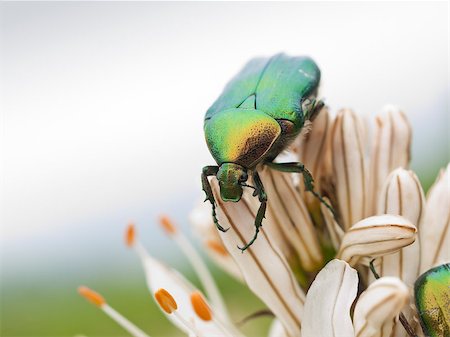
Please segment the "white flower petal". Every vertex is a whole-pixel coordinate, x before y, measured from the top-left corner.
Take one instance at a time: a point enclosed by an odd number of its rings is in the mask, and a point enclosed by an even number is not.
[[[398,167],[408,168],[410,157],[411,137],[412,133],[410,124],[405,114],[396,107],[391,105],[384,107],[382,111],[376,115],[375,119],[373,136],[371,146],[369,176],[369,186],[368,211],[367,215],[374,215],[376,211],[379,194],[389,173]]]
[[[364,149],[365,145],[364,130],[359,116],[349,109],[342,109],[338,114],[334,122],[331,134],[333,173],[335,180],[337,199],[339,206],[339,213],[341,216],[344,229],[348,229],[351,225],[365,217],[366,200],[367,194],[365,166],[366,167]]]
[[[278,319],[274,319],[271,325],[269,330],[268,337],[289,337],[286,333],[286,332],[283,326],[279,320]]]
[[[190,212],[189,219],[193,228],[203,245],[204,249],[208,255],[216,264],[235,278],[240,281],[243,281],[243,277],[235,261],[225,248],[212,219],[211,206],[209,202],[201,202]]]
[[[334,337],[341,336],[350,337],[354,336],[353,326],[350,315],[350,309],[357,293],[358,283],[358,276],[356,271],[345,262],[340,260],[332,260],[318,273],[307,294],[304,310],[302,330],[302,337]]]
[[[416,227],[409,221],[399,216],[391,215],[381,215],[367,218],[362,220],[351,227],[345,234],[339,251],[337,257],[350,263],[350,265],[355,265],[361,257],[367,256],[374,257],[382,256],[388,254],[394,253],[400,249],[413,243],[416,235]]]
[[[407,219],[418,228],[424,213],[424,206],[425,202],[423,190],[416,175],[411,171],[400,168],[394,171],[390,174],[380,195],[378,209],[378,214],[388,214],[399,215]],[[380,258],[380,267],[379,272],[380,276],[394,276],[399,278],[405,282],[408,286],[412,287],[419,273],[420,254],[419,237],[417,236],[415,242],[409,246],[402,249],[397,253],[385,256]]]
[[[327,228],[332,243],[334,248],[338,250],[340,246],[345,233],[343,229],[339,225],[336,221],[334,216],[330,210],[323,204],[320,205],[320,206]],[[330,201],[326,198],[324,198],[326,202],[330,204]]]
[[[328,108],[324,106],[312,123],[310,131],[304,136],[299,136],[295,141],[293,149],[296,154],[299,161],[305,165],[311,173],[314,179],[315,190],[320,191],[321,178],[324,172],[322,163],[326,160],[325,152],[327,148],[327,139],[331,126],[331,121]],[[310,210],[314,208],[314,205],[318,205],[319,201],[311,193],[305,192],[303,182],[303,180],[300,180],[300,190],[302,197],[306,202]]]
[[[389,175],[383,188],[380,195],[377,212],[380,214],[388,213],[402,216],[407,219],[418,228],[425,212],[425,200],[423,191],[417,176],[411,171],[406,170],[402,168],[398,168]],[[377,270],[380,276],[394,276],[399,278],[408,286],[412,288],[419,274],[420,254],[419,236],[416,236],[416,241],[411,245],[401,249],[396,253],[380,257],[377,263]],[[408,334],[399,321],[394,326],[396,337],[407,337]],[[404,310],[404,314],[408,321],[412,321],[415,310],[412,309],[413,303],[411,298],[411,305]],[[370,279],[374,280],[373,274]]]
[[[408,301],[409,295],[408,288],[398,278],[392,277],[382,277],[370,285],[361,295],[356,304],[354,315],[355,337],[377,337],[390,336],[395,321],[394,320]]]
[[[420,233],[421,241],[421,272],[424,272],[434,266],[450,262],[450,172],[450,163],[443,172],[441,171],[436,181],[429,191],[427,196],[426,213],[422,224]]]
[[[291,173],[284,173],[270,169],[266,167],[260,173],[268,199],[267,220],[275,224],[275,227],[281,229],[284,235],[285,239],[284,243],[289,242],[299,256],[300,262],[304,270],[309,271],[314,271],[322,265],[323,258],[316,232],[314,225],[309,215],[308,210],[303,200],[294,186]]]
[[[252,246],[242,253],[236,246],[242,246],[251,240],[255,231],[254,223],[257,210],[247,198],[253,198],[250,191],[245,188],[243,197],[238,203],[223,202],[220,196],[217,180],[213,177],[211,184],[218,206],[217,211],[219,222],[223,227],[230,228],[227,232],[220,234],[225,245],[239,266],[248,286],[272,311],[282,323],[289,335],[296,336],[300,334],[301,318],[304,300],[304,294],[300,288],[285,258],[264,229],[265,221],[257,239]]]
[[[178,307],[176,315],[164,313],[169,320],[181,330],[188,334],[195,332],[198,337],[203,336],[222,336],[227,335],[238,336],[242,336],[238,330],[228,324],[218,324],[214,321],[204,321],[197,316],[192,308],[190,296],[192,292],[197,291],[195,287],[178,272],[147,254],[141,244],[138,241],[134,246],[141,259],[144,269],[148,288],[152,295],[158,290],[162,288],[166,290],[170,293],[177,303]],[[186,326],[185,322],[192,322],[195,327],[195,331]],[[224,332],[223,326],[226,326],[229,331]],[[179,316],[183,319],[181,321],[177,315]],[[212,307],[213,315],[215,310]]]

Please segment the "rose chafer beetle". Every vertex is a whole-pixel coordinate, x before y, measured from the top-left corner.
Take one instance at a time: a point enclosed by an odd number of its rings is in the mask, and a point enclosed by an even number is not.
[[[204,129],[207,145],[218,166],[204,166],[201,178],[203,189],[212,206],[213,221],[219,230],[226,231],[218,222],[215,209],[216,203],[207,176],[216,176],[219,183],[221,200],[237,202],[241,199],[244,187],[254,188],[253,196],[258,196],[260,204],[255,220],[255,235],[246,245],[238,248],[244,251],[256,240],[266,210],[267,196],[257,170],[263,164],[280,171],[302,173],[306,190],[311,192],[330,208],[314,190],[312,176],[302,163],[297,162],[285,163],[272,162],[299,134],[306,122],[313,119],[323,106],[322,101],[315,101],[320,80],[320,70],[312,59],[307,57],[290,57],[281,53],[269,58],[256,58],[249,61],[245,66],[228,84],[220,96],[207,111],[204,120]],[[251,173],[255,187],[245,184]]]
[[[415,302],[423,332],[430,337],[446,337],[450,336],[450,264],[448,263],[433,268],[421,275],[416,281],[414,286]]]

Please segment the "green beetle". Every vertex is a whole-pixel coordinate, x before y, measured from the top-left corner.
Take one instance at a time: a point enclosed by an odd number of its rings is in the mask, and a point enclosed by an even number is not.
[[[228,83],[223,92],[206,113],[204,121],[204,129],[207,145],[218,166],[204,166],[202,174],[202,187],[212,206],[212,214],[214,222],[219,230],[226,231],[218,222],[215,210],[216,204],[207,176],[217,176],[220,188],[220,194],[223,201],[238,202],[241,198],[244,187],[254,188],[253,196],[258,196],[261,203],[255,219],[255,235],[244,247],[237,247],[243,251],[255,241],[265,215],[267,196],[257,170],[262,164],[284,172],[295,172],[303,174],[306,190],[311,192],[323,202],[322,198],[313,190],[313,178],[302,163],[274,163],[273,161],[298,135],[307,120],[312,120],[324,104],[315,100],[320,80],[320,70],[312,59],[307,57],[289,57],[281,53],[269,58],[257,58],[250,60],[240,72]],[[255,186],[245,184],[251,172]]]
[[[420,322],[423,330],[426,336],[435,337],[450,337],[450,264],[448,263],[436,267],[429,270],[418,278],[415,283],[414,287],[416,307],[419,314]]]

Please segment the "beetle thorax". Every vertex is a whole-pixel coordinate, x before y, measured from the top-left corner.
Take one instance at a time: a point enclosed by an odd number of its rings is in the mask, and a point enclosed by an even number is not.
[[[233,163],[223,163],[220,167],[217,174],[217,178],[219,182],[221,197],[223,201],[230,201],[237,202],[241,199],[243,191],[242,186],[248,179],[247,170],[243,167],[237,164]]]

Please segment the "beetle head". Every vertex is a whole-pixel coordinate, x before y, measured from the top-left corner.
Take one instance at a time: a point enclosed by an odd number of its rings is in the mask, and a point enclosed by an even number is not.
[[[220,190],[221,197],[223,201],[230,201],[237,202],[241,199],[243,191],[242,186],[248,179],[247,170],[243,167],[237,164],[231,163],[223,163],[220,167],[217,174],[217,178],[219,182]]]

